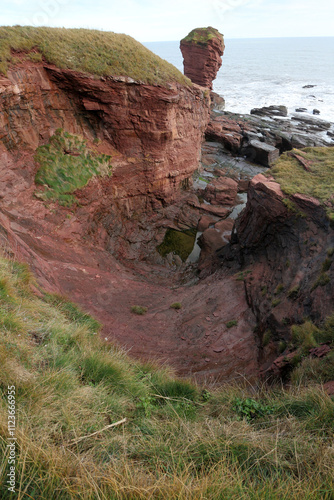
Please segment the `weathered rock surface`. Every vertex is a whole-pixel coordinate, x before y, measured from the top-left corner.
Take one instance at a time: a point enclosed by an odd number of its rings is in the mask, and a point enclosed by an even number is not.
[[[282,105],[283,106],[272,106],[252,109],[250,113],[255,115],[262,116],[270,116],[268,117],[279,116],[285,117],[288,115],[288,111],[287,107]]]
[[[221,177],[208,184],[203,193],[203,198],[213,205],[226,205],[231,206],[235,204],[237,194],[238,190],[238,183],[234,180],[230,178],[226,177]]]
[[[212,82],[216,77],[217,73],[221,66],[225,46],[223,36],[214,28],[209,27],[207,28],[198,28],[189,33],[180,43],[180,47],[184,61],[184,74],[194,83],[212,90]]]
[[[205,134],[206,140],[221,143],[226,150],[234,154],[243,155],[268,167],[277,155],[294,148],[330,146],[334,144],[333,124],[307,115],[299,114],[294,114],[287,120],[271,114],[261,117],[256,114],[246,115],[234,114],[226,111],[217,113],[213,112]],[[322,133],[327,131],[327,139]],[[274,151],[271,147],[275,148],[279,151]]]
[[[215,255],[217,251],[221,249],[229,243],[231,237],[231,233],[235,222],[231,219],[226,219],[216,223],[213,228],[207,228],[203,233],[199,239],[199,244],[201,248],[200,260],[198,266],[198,270],[202,271],[207,268],[212,268],[217,260]]]
[[[175,84],[166,87],[143,85],[125,78],[100,77],[96,78],[69,70],[61,70],[53,66],[45,65],[28,65],[10,70],[7,78],[1,79],[0,137],[10,159],[17,153],[16,162],[25,150],[25,163],[30,153],[30,158],[38,146],[46,142],[58,127],[74,134],[79,134],[92,143],[97,140],[102,143],[96,149],[112,155],[115,160],[112,180],[107,187],[109,201],[129,215],[135,211],[146,211],[176,199],[182,183],[189,184],[193,173],[198,167],[202,137],[208,120],[209,110],[209,98],[198,88],[188,88]]]
[[[305,316],[318,325],[333,311],[334,297],[334,267],[328,249],[334,248],[334,233],[324,209],[316,199],[296,193],[287,203],[287,196],[283,194],[279,184],[272,178],[259,174],[252,179],[248,193],[248,199],[246,207],[237,221],[231,239],[232,245],[220,252],[225,265],[234,267],[237,261],[241,267],[248,302],[257,319],[258,333],[260,337],[268,330],[272,331],[274,345],[263,347],[260,358],[265,372],[278,355],[278,342],[283,341],[290,342],[290,325],[303,323]]]

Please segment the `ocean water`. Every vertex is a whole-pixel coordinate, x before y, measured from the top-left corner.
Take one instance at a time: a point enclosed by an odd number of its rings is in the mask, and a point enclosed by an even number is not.
[[[294,113],[296,108],[307,108],[307,113],[312,114],[314,109],[318,109],[320,113],[319,117],[334,122],[334,37],[316,37],[312,38],[277,38],[255,39],[226,39],[222,66],[213,84],[214,90],[226,99],[226,110],[241,113],[249,113],[252,108],[273,105],[284,105],[288,107],[289,113]],[[152,42],[143,44],[161,57],[174,65],[183,73],[183,59],[179,47],[179,42]],[[314,85],[314,88],[302,88],[306,85]]]

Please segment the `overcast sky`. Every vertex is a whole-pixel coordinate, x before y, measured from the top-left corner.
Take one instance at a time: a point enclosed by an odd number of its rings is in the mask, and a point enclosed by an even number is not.
[[[334,2],[330,0],[116,0],[0,0],[0,25],[19,25],[74,27],[80,27],[107,30],[127,34],[142,42],[157,41],[180,40],[194,27],[214,26],[228,38],[287,37],[296,36],[334,36]]]

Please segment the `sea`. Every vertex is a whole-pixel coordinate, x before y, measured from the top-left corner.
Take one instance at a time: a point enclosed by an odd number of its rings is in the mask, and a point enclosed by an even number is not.
[[[321,111],[319,117],[334,123],[334,37],[313,37],[311,38],[293,38],[225,39],[225,50],[222,60],[222,66],[213,85],[213,90],[225,98],[227,111],[243,114],[249,113],[252,108],[274,105],[287,105],[290,114],[294,113],[297,108],[306,108],[306,113],[312,115],[314,109]],[[179,47],[179,42],[152,42],[143,44],[157,55],[171,63],[183,73],[183,59]]]

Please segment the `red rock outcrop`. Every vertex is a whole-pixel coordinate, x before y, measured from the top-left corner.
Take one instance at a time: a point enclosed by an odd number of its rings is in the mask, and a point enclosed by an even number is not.
[[[16,165],[22,155],[25,165],[38,146],[47,142],[57,128],[62,128],[71,133],[82,135],[90,144],[100,143],[95,148],[104,153],[111,154],[114,159],[112,180],[108,187],[109,202],[116,205],[130,216],[133,212],[148,211],[173,200],[179,195],[182,184],[189,185],[193,173],[198,167],[202,139],[209,117],[209,100],[201,89],[174,84],[165,87],[140,84],[128,78],[95,77],[69,70],[61,70],[51,65],[31,63],[12,68],[0,82],[1,101],[0,108],[0,137],[9,157],[15,158]],[[30,172],[30,182],[36,170],[34,166]]]
[[[290,325],[303,323],[305,318],[309,318],[317,325],[321,325],[325,318],[333,312],[334,296],[334,264],[332,266],[334,242],[334,231],[324,209],[317,199],[298,194],[288,197],[282,191],[280,186],[273,178],[258,174],[250,182],[247,205],[236,223],[232,236],[232,246],[222,251],[222,257],[227,265],[237,261],[241,267],[240,277],[244,280],[247,300],[257,319],[257,330],[261,339],[266,331],[270,331],[272,338],[269,345],[263,345],[260,361],[263,365],[263,373],[267,370],[278,355],[278,343],[291,341]]]
[[[207,28],[198,28],[190,32],[180,43],[180,47],[184,60],[184,74],[194,83],[212,90],[212,83],[216,76],[222,64],[222,57],[225,49],[223,35],[219,33],[216,29],[209,27]]]

